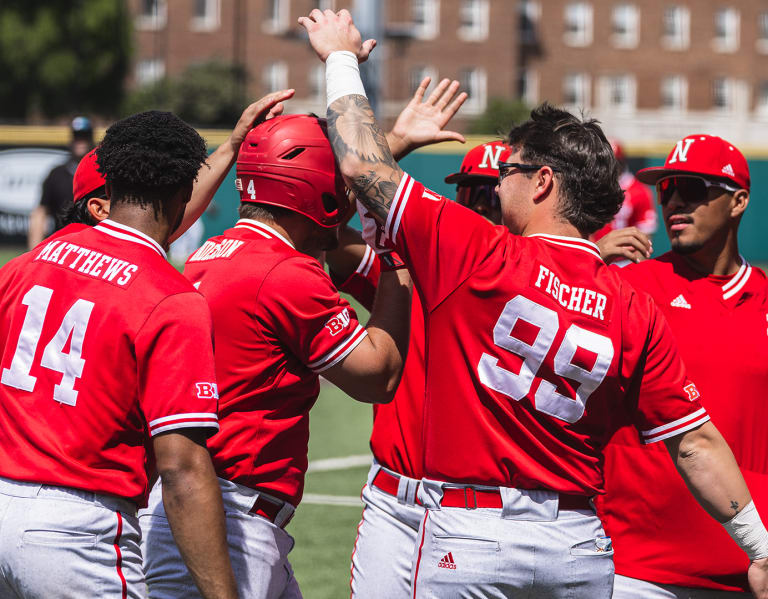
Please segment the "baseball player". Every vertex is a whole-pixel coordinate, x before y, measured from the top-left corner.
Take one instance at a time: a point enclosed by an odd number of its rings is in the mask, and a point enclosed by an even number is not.
[[[203,297],[164,259],[168,238],[180,222],[197,173],[206,156],[204,141],[191,127],[170,113],[148,112],[126,118],[110,127],[96,155],[111,203],[111,217],[92,227],[56,238],[7,264],[0,272],[0,488],[0,597],[144,597],[145,591],[136,508],[146,502],[148,476],[144,467],[153,454],[156,470],[166,483],[164,500],[170,522],[190,570],[204,597],[237,598],[226,544],[221,497],[205,442],[218,428],[210,314]]]
[[[316,11],[298,21],[307,29],[311,45],[326,64],[329,133],[343,175],[409,267],[424,307],[426,331],[423,478],[419,496],[427,507],[414,560],[412,589],[414,597],[453,597],[464,596],[611,597],[613,572],[610,544],[591,506],[590,497],[602,491],[601,456],[615,410],[625,406],[646,442],[664,441],[695,495],[751,556],[751,588],[768,597],[768,533],[757,515],[731,452],[699,403],[695,386],[687,377],[663,317],[649,296],[636,292],[602,262],[596,247],[585,239],[614,216],[622,199],[614,156],[598,125],[545,104],[532,112],[531,120],[510,131],[511,161],[499,164],[501,210],[504,227],[494,227],[471,211],[432,192],[401,171],[392,158],[365,96],[356,63],[372,49],[373,42],[363,44],[348,12]]]
[[[663,166],[640,170],[638,179],[655,185],[672,251],[658,258],[622,269],[622,274],[636,288],[649,292],[668,320],[682,356],[701,393],[702,402],[733,451],[759,511],[768,511],[768,436],[760,425],[764,412],[763,390],[768,384],[768,320],[768,282],[764,273],[739,255],[737,230],[749,202],[750,176],[746,160],[734,145],[714,135],[690,135],[676,143]],[[616,580],[614,598],[690,598],[742,597],[749,589],[746,575],[747,559],[721,528],[697,506],[658,445],[643,447],[632,430],[626,426],[618,431],[606,449],[605,473],[607,494],[601,498],[598,508],[615,547]],[[649,493],[648,480],[664,493]]]
[[[382,274],[376,305],[366,328],[362,327],[350,305],[342,298],[314,256],[336,245],[338,225],[348,208],[344,185],[334,161],[324,121],[310,115],[290,115],[269,120],[250,131],[243,142],[237,162],[237,187],[241,194],[240,220],[222,235],[210,239],[188,259],[184,273],[209,301],[214,321],[217,373],[220,389],[220,432],[208,443],[224,497],[230,551],[241,595],[256,598],[301,597],[288,557],[294,542],[285,529],[302,497],[307,461],[309,411],[318,397],[320,374],[358,400],[374,403],[390,401],[400,377],[409,330],[410,282],[405,269]],[[147,515],[141,517],[145,537],[146,571],[151,597],[196,597],[165,520],[159,485],[153,490]]]

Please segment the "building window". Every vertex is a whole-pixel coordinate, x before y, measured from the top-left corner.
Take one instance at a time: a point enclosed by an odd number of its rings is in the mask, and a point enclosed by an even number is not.
[[[757,50],[762,53],[768,53],[768,12],[763,12],[758,15],[757,25],[758,29],[757,41],[756,42]]]
[[[684,111],[687,106],[687,96],[688,90],[687,81],[685,77],[677,75],[671,75],[663,78],[661,82],[661,108],[668,110],[679,111]]]
[[[715,12],[714,20],[715,34],[713,44],[715,51],[722,52],[734,52],[738,49],[740,41],[740,13],[734,8],[722,8]]]
[[[411,11],[414,37],[421,39],[432,39],[436,37],[439,32],[439,0],[412,0]]]
[[[468,41],[480,41],[488,39],[489,23],[489,5],[488,0],[462,0],[460,8],[460,26],[458,30],[458,38]]]
[[[756,104],[755,109],[758,114],[762,116],[768,116],[768,81],[763,81],[759,83],[757,89],[757,93]]]
[[[690,13],[688,8],[682,6],[675,5],[665,8],[663,19],[663,34],[662,43],[667,49],[674,50],[683,50],[688,48],[690,41]]]
[[[142,30],[157,30],[162,29],[166,26],[167,20],[167,0],[141,0],[139,12],[136,18],[136,28]]]
[[[481,113],[485,110],[487,102],[487,79],[485,70],[480,68],[468,68],[461,71],[459,77],[460,85],[460,89],[468,93],[468,98],[462,109],[462,111],[468,114],[477,114]]]
[[[563,83],[563,103],[568,106],[577,107],[588,107],[590,104],[590,80],[589,75],[583,73],[572,73],[565,76]]]
[[[411,96],[416,90],[425,77],[431,77],[431,82],[427,89],[431,90],[436,83],[438,78],[438,70],[431,66],[420,65],[411,69],[409,80],[409,88]]]
[[[141,86],[150,84],[162,79],[165,75],[165,62],[161,59],[149,59],[140,61],[136,65],[136,71],[135,76],[137,84]]]
[[[532,68],[524,68],[522,70],[519,85],[519,95],[523,102],[529,106],[533,106],[539,104],[539,79],[538,72]]]
[[[600,78],[600,105],[611,110],[624,111],[629,111],[634,110],[636,103],[636,83],[634,75],[622,74]]]
[[[311,67],[308,76],[309,90],[309,97],[311,101],[316,102],[324,101],[326,97],[326,86],[325,69],[324,65],[321,64]]]
[[[288,88],[288,72],[287,63],[280,61],[276,61],[266,65],[263,72],[263,87],[266,93],[270,93],[276,91]]]
[[[633,4],[620,4],[614,7],[612,15],[612,37],[613,45],[618,48],[634,48],[638,45],[639,37],[639,27],[640,21],[638,8]]]
[[[219,28],[221,23],[220,8],[220,0],[194,0],[194,13],[191,25],[191,29],[199,31],[211,31]]]
[[[573,2],[565,5],[565,24],[564,41],[567,45],[580,47],[592,44],[593,30],[593,13],[591,4],[584,2]]]
[[[267,12],[265,20],[263,24],[263,28],[265,32],[274,34],[285,33],[290,28],[290,0],[267,0],[266,4],[267,8]]]
[[[521,0],[519,7],[519,21],[521,42],[525,44],[535,44],[537,40],[538,23],[540,18],[541,10],[540,5],[536,2],[532,0]]]

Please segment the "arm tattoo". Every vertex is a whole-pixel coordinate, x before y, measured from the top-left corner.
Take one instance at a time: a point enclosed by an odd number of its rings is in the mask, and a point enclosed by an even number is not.
[[[739,512],[739,504],[737,501],[733,500],[731,500],[730,505],[736,514],[737,513]]]
[[[347,95],[336,100],[328,108],[328,135],[340,167],[356,196],[371,212],[382,220],[386,220],[400,180],[403,173],[393,158],[385,136],[375,119],[373,112],[366,97],[359,95]]]

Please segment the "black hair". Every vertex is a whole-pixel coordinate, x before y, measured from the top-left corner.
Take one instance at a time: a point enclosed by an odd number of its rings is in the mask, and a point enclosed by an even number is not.
[[[272,205],[248,202],[242,202],[239,207],[238,212],[240,218],[244,218],[266,222],[274,222],[283,217],[298,214],[286,208]]]
[[[207,154],[205,142],[193,128],[170,112],[148,111],[130,116],[113,124],[96,150],[98,168],[112,188],[111,199],[112,204],[121,202],[154,207],[156,213],[161,212],[165,201],[186,187],[192,187],[201,166],[206,162]]]
[[[560,197],[559,211],[561,217],[577,228],[583,234],[591,234],[610,222],[621,206],[624,196],[619,184],[621,170],[609,142],[595,119],[582,119],[545,102],[532,111],[530,120],[512,128],[508,137],[508,143],[520,152],[521,160],[526,163],[549,166],[556,170],[554,174],[559,183]]]
[[[91,214],[88,209],[87,203],[89,198],[96,197],[105,197],[103,186],[70,205],[57,215],[57,226],[61,228],[70,224],[79,223],[94,226],[99,223]]]

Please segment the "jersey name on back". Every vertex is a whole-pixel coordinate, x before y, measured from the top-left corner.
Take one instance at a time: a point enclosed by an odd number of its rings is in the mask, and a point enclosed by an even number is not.
[[[139,269],[137,265],[104,253],[66,241],[56,240],[46,244],[34,260],[43,261],[63,267],[94,278],[103,280],[121,287],[126,287],[132,280]]]

